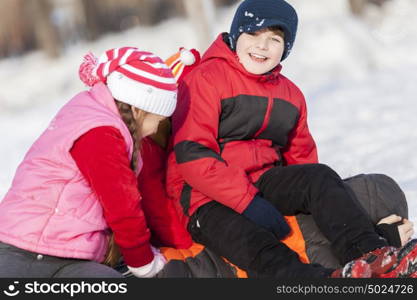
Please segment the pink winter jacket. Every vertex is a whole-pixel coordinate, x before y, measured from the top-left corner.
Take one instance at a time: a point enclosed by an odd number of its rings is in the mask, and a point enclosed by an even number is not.
[[[0,241],[32,252],[62,257],[92,260],[99,262],[103,261],[107,249],[108,227],[104,219],[101,204],[78,169],[70,153],[73,144],[78,138],[91,129],[100,126],[112,126],[118,129],[124,138],[130,158],[132,152],[133,144],[131,136],[127,128],[121,119],[113,98],[108,89],[103,83],[99,83],[87,91],[78,94],[61,109],[45,131],[32,146],[17,170],[10,189],[0,204]]]

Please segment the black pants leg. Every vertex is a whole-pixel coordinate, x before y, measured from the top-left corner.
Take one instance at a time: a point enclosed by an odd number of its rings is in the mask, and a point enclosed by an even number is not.
[[[204,245],[217,254],[226,258],[231,262],[251,274],[251,270],[260,278],[307,278],[328,277],[333,270],[325,268],[316,264],[304,264],[299,261],[297,254],[281,242],[276,240],[275,236],[270,232],[258,226],[243,216],[237,213],[233,210],[217,202],[213,201],[200,207],[191,217],[189,223],[188,228],[194,240]]]
[[[272,202],[279,211],[285,215],[294,215],[300,213],[311,214],[317,225],[322,232],[331,243],[335,253],[343,264],[347,262],[377,248],[387,245],[386,241],[377,234],[369,217],[364,212],[354,195],[345,185],[339,175],[326,165],[320,164],[307,164],[281,167],[276,167],[263,174],[256,184],[264,198]]]

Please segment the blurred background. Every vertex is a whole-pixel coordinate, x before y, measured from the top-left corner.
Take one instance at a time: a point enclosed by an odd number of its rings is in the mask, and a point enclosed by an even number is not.
[[[298,35],[291,55],[283,62],[283,73],[297,84],[305,94],[309,112],[310,129],[318,145],[320,161],[332,167],[343,177],[364,173],[383,173],[392,177],[398,182],[408,198],[410,219],[417,221],[417,111],[417,17],[417,0],[289,0],[299,14]],[[133,46],[153,52],[165,59],[180,47],[197,48],[202,54],[219,33],[229,29],[238,0],[1,0],[0,7],[0,200],[10,186],[15,171],[30,146],[46,127],[59,108],[75,94],[85,88],[78,78],[78,68],[84,54],[91,51],[97,55],[112,47]]]

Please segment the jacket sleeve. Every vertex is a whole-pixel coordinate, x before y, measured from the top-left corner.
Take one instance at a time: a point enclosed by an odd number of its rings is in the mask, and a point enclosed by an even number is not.
[[[299,112],[300,114],[297,122],[289,137],[287,145],[283,150],[282,155],[283,153],[284,162],[288,165],[296,164],[317,163],[318,159],[316,144],[309,130],[307,120],[307,109],[305,99],[303,95],[299,89],[294,86],[295,95],[299,103]]]
[[[187,183],[194,189],[202,193],[206,196],[223,204],[240,213],[244,210],[257,192],[256,188],[251,182],[243,169],[229,165],[221,158],[219,145],[217,141],[219,123],[221,111],[221,98],[216,88],[215,82],[209,74],[205,74],[198,70],[188,77],[179,85],[178,103],[173,118],[174,149],[179,172]]]
[[[126,149],[126,144],[119,131],[115,128],[106,126],[92,129],[80,137],[73,146],[70,152],[79,169],[97,196],[103,208],[104,217],[108,225],[113,231],[115,240],[118,245],[127,264],[133,267],[138,267],[147,264],[153,260],[153,254],[149,242],[150,234],[141,205],[141,197],[138,190],[136,177],[130,166],[130,162]]]
[[[144,210],[148,225],[152,232],[152,236],[151,240],[153,245],[160,246],[166,246],[178,248],[189,248],[192,244],[191,237],[186,228],[181,222],[177,211],[174,206],[172,201],[168,198],[165,187],[165,177],[167,156],[165,150],[149,137],[142,139],[141,149],[141,153],[143,161],[143,166],[138,176],[138,183],[139,189],[142,195],[142,205]]]

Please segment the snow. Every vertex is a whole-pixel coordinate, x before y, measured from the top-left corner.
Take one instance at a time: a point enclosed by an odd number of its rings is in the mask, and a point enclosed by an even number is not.
[[[417,1],[412,0],[390,1],[382,14],[374,9],[368,10],[365,22],[349,15],[346,5],[347,1],[321,0],[309,1],[291,0],[298,12],[300,21],[297,39],[291,54],[283,63],[283,72],[301,88],[307,99],[310,129],[318,145],[320,161],[334,168],[343,178],[360,173],[384,173],[395,179],[404,191],[408,199],[410,219],[415,223],[417,219],[417,157],[414,152],[417,147],[417,102],[417,87],[415,83],[417,71],[417,20],[413,14],[417,8]],[[197,45],[197,38],[190,23],[186,19],[174,18],[153,27],[137,27],[119,34],[108,35],[93,43],[78,43],[70,46],[62,57],[51,61],[38,51],[21,57],[0,60],[0,135],[2,140],[0,150],[0,200],[10,187],[15,170],[33,141],[40,135],[59,108],[72,96],[84,88],[78,77],[78,68],[84,54],[90,51],[98,55],[109,48],[123,46],[135,46],[155,53],[166,59],[181,46],[191,48]],[[218,10],[214,27],[215,32],[228,31],[236,6]]]
[[[251,17],[252,19],[254,16],[254,14],[250,12],[245,11],[245,14],[243,15]]]

